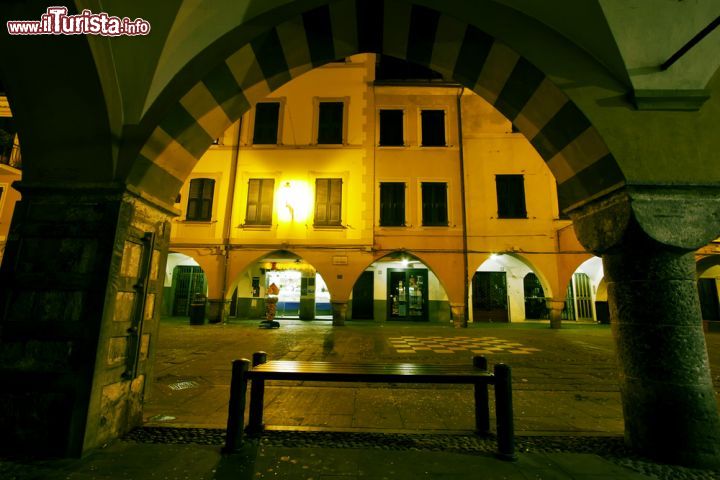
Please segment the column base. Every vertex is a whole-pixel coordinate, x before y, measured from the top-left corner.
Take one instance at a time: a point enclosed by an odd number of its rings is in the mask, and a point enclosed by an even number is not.
[[[465,304],[459,303],[451,303],[450,306],[453,322],[454,328],[467,328],[467,321],[465,311]]]
[[[229,313],[229,309],[230,301],[222,299],[208,299],[207,302],[206,312],[206,316],[208,323],[214,324],[223,322],[227,318]]]
[[[335,302],[331,302],[333,317],[332,326],[345,326],[345,322],[347,317],[347,302]]]

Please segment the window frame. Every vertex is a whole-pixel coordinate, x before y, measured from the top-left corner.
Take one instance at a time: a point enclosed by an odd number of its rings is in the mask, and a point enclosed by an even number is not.
[[[344,227],[342,223],[344,215],[343,209],[345,204],[344,197],[345,191],[344,185],[346,182],[342,176],[316,176],[314,184],[313,220],[313,226],[317,228],[339,228]],[[339,182],[340,190],[339,198],[340,198],[338,210],[339,210],[339,218],[337,222],[329,220],[331,216],[330,211],[332,207],[332,183],[329,181],[328,196],[327,194],[325,221],[318,221],[318,182],[323,180],[332,181],[334,180]]]
[[[285,101],[285,97],[281,98],[270,98],[256,103],[252,111],[251,119],[252,119],[251,123],[248,127],[248,144],[259,147],[270,147],[280,145],[282,145],[282,130]],[[255,138],[255,131],[257,124],[256,117],[257,119],[257,106],[261,104],[276,104],[278,105],[276,134],[275,143],[256,143]]]
[[[246,206],[243,226],[258,227],[268,227],[272,226],[275,213],[274,205],[276,192],[275,186],[276,180],[275,178],[267,177],[252,177],[247,179]],[[250,184],[254,181],[259,182],[258,189],[258,193],[259,201],[257,202],[258,208],[256,215],[259,218],[253,221],[248,221],[248,213],[250,206]],[[262,198],[263,184],[266,182],[272,182],[271,196],[269,204],[270,208],[270,215],[266,222],[262,222],[262,207],[263,203]]]
[[[185,203],[185,222],[196,222],[200,223],[205,222],[213,222],[216,205],[215,199],[217,186],[218,186],[218,179],[211,176],[201,176],[199,175],[192,178],[187,182],[187,199]],[[198,199],[192,196],[192,183],[196,181],[208,181],[212,183],[212,194],[210,198],[210,204],[208,210],[209,215],[208,218],[202,217],[190,217],[190,202],[198,200]],[[205,194],[205,182],[204,183],[201,192],[200,200],[205,200],[201,197]],[[202,212],[202,204],[201,202],[200,212]]]
[[[407,135],[407,109],[403,107],[381,106],[383,107],[377,107],[377,115],[376,119],[377,125],[377,147],[382,148],[400,148],[408,146]],[[400,111],[402,115],[401,123],[402,133],[401,131],[402,141],[401,145],[385,145],[381,143],[382,139],[382,127],[381,112],[384,111]]]
[[[436,180],[435,179],[431,180],[421,180],[419,185],[420,195],[420,209],[421,225],[424,227],[450,227],[450,204],[449,200],[450,194],[450,184],[448,181]],[[445,223],[426,221],[425,211],[424,184],[429,184],[444,185],[445,197]]]
[[[428,106],[418,106],[418,119],[417,123],[418,127],[418,146],[423,149],[440,148],[447,148],[451,146],[449,139],[449,127],[448,123],[449,111],[447,107],[426,105]],[[443,112],[443,134],[445,143],[442,145],[424,145],[423,140],[423,134],[424,130],[423,123],[423,111],[439,111]]]
[[[348,145],[347,137],[348,135],[349,111],[350,105],[350,97],[313,97],[313,116],[312,139],[312,145],[324,148],[336,148],[339,146],[343,146]],[[323,103],[342,103],[343,107],[342,124],[341,143],[319,143],[320,121],[320,105]]]
[[[495,174],[495,178],[497,211],[497,219],[528,219],[525,183],[525,174]],[[506,212],[501,205],[505,205],[501,200],[500,183],[498,180],[501,178],[519,178],[521,179],[520,186],[521,184],[522,198],[522,212]]]
[[[404,181],[380,181],[378,184],[378,226],[385,228],[407,227],[407,198],[408,184]],[[402,185],[402,210],[400,223],[396,224],[388,224],[383,222],[383,200],[382,202],[383,194],[383,185]]]

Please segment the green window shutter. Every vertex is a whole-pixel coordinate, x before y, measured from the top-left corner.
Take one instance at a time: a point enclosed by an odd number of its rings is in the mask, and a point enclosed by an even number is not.
[[[379,146],[404,146],[403,123],[403,110],[391,110],[380,110],[379,114],[380,126],[380,135]]]
[[[341,225],[342,199],[342,180],[334,178],[317,178],[316,183],[315,210],[315,225],[325,226],[332,225]]]
[[[248,225],[272,225],[273,200],[274,192],[274,179],[250,179],[248,183],[248,197],[245,223]]]
[[[447,184],[439,182],[423,182],[421,186],[422,194],[422,222],[423,226],[448,226],[447,201]]]
[[[496,175],[496,188],[498,208],[498,218],[527,218],[524,188],[524,175],[512,174],[514,175]]]
[[[277,144],[278,140],[279,110],[280,104],[277,102],[264,102],[256,104],[253,140],[253,144]]]
[[[261,182],[260,194],[261,198],[260,207],[260,224],[265,225],[271,225],[272,223],[273,202],[274,192],[274,179],[263,179]]]
[[[444,110],[422,110],[421,115],[421,134],[422,138],[421,142],[421,146],[446,146],[445,123],[445,114]]]
[[[190,181],[187,209],[186,219],[192,221],[207,221],[211,220],[215,180],[204,178],[197,178]]]
[[[404,226],[405,217],[405,184],[397,182],[383,182],[380,186],[380,226]]]
[[[344,102],[320,102],[319,107],[318,122],[318,135],[317,144],[343,144],[343,116]]]

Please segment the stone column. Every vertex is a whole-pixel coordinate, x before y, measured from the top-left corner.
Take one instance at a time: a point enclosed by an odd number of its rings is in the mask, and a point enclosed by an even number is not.
[[[152,366],[169,233],[168,219],[171,212],[115,185],[66,187],[32,184],[19,184],[23,199],[16,205],[5,258],[0,269],[0,364],[3,386],[0,396],[0,425],[2,450],[34,455],[76,456],[118,437],[142,421],[142,404]]]
[[[302,320],[314,320],[315,316],[315,271],[307,272],[303,271],[301,281],[301,292],[299,304],[299,318]]]
[[[550,319],[550,329],[560,329],[562,326],[562,312],[565,304],[564,300],[554,298],[546,300],[546,304],[549,311]]]
[[[573,218],[578,237],[585,246],[602,255],[608,287],[608,299],[620,370],[620,387],[624,414],[626,443],[641,453],[659,461],[694,466],[720,466],[720,420],[709,368],[698,297],[693,251],[718,235],[720,212],[720,194],[704,195],[690,190],[670,191],[655,189],[640,190],[634,187],[610,198],[585,207]]]
[[[450,303],[450,307],[452,315],[453,320],[453,324],[455,328],[467,328],[467,322],[465,308],[465,304],[461,303]]]
[[[702,326],[693,252],[685,252],[646,240],[628,243],[621,248],[602,256],[607,280],[613,332],[621,368],[621,387],[627,442],[644,453],[660,459],[685,464],[704,464],[716,462],[720,447],[720,425]]]
[[[347,308],[348,304],[347,301],[335,301],[331,301],[333,317],[333,326],[344,326],[347,316]]]

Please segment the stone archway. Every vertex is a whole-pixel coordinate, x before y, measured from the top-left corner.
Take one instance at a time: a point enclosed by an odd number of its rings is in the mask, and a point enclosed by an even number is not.
[[[154,113],[159,119],[141,148],[129,176],[131,184],[160,198],[172,197],[212,141],[253,104],[295,77],[325,63],[356,53],[381,53],[432,68],[483,97],[518,127],[547,163],[557,180],[561,206],[565,208],[581,203],[589,198],[620,188],[624,183],[622,172],[599,134],[582,112],[544,73],[509,47],[475,27],[436,10],[411,3],[398,2],[347,0],[315,8],[269,28],[224,58],[218,58],[177,101],[164,108],[162,114]]]

